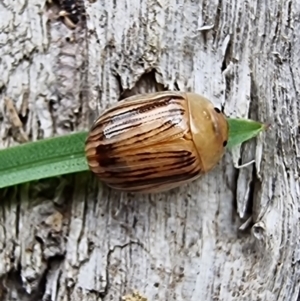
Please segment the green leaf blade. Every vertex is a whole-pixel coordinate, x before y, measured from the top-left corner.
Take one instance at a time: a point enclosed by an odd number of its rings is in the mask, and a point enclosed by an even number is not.
[[[244,119],[228,118],[227,121],[228,121],[229,129],[229,138],[227,146],[229,148],[239,145],[255,137],[261,132],[267,128],[265,124],[255,121],[248,119]]]
[[[78,133],[40,140],[35,142],[31,142],[2,150],[0,150],[0,188],[2,188],[27,182],[71,173],[84,171],[88,170],[88,167],[85,156],[84,149],[85,140],[87,136],[87,132],[80,132]]]

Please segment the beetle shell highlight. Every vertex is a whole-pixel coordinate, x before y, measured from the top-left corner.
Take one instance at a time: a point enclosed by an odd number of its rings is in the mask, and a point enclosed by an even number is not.
[[[171,189],[196,179],[202,174],[211,170],[219,161],[224,153],[228,138],[228,124],[226,118],[208,99],[194,93],[176,92],[167,91],[154,93],[136,95],[123,100],[104,112],[95,122],[90,131],[86,141],[85,151],[88,164],[91,171],[105,183],[114,189],[133,192],[159,192]]]

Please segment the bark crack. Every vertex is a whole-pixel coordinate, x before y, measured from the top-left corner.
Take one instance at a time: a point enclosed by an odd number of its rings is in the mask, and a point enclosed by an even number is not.
[[[222,1],[223,0],[218,0],[218,3],[216,8],[216,12],[214,26],[215,29],[218,28],[219,28],[219,26],[221,18]],[[214,30],[213,33],[213,40],[216,41],[217,39],[218,31],[216,30]]]
[[[292,29],[293,29],[293,26],[291,26],[292,14],[292,1],[290,1],[288,2],[287,15],[287,26]]]
[[[103,299],[107,296],[111,285],[109,277],[109,273],[111,262],[111,257],[113,253],[114,253],[116,249],[121,249],[121,250],[129,246],[136,245],[142,248],[143,249],[145,249],[142,243],[141,243],[137,241],[129,241],[129,242],[122,245],[116,245],[111,248],[108,252],[106,258],[106,284],[104,290],[104,291],[99,294],[100,298]]]
[[[297,96],[299,95],[299,94],[298,90],[296,86],[295,79],[296,78],[293,71],[291,57],[292,50],[292,46],[290,42],[289,41],[287,50],[288,56],[288,67],[290,71],[291,75],[291,82],[294,90]]]
[[[221,71],[224,77],[225,95],[225,99],[227,99],[229,97],[231,89],[231,82],[232,78],[231,71],[231,58],[232,46],[231,37],[229,36],[227,36],[224,41],[225,44],[226,42],[225,48],[223,51],[223,59],[221,65]],[[224,107],[222,107],[222,112],[224,109]]]

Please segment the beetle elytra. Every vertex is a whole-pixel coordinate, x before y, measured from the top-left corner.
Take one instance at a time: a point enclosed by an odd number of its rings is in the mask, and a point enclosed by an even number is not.
[[[85,151],[88,164],[91,171],[102,181],[114,189],[133,192],[159,192],[168,190],[194,180],[203,174],[211,170],[219,161],[223,155],[228,138],[228,125],[227,120],[223,113],[204,97],[194,93],[165,91],[154,93],[136,95],[123,100],[104,112],[94,123],[86,140]]]

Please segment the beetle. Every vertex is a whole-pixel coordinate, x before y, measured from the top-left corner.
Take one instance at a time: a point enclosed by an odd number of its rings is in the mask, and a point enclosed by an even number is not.
[[[159,92],[135,95],[122,100],[107,110],[96,119],[88,134],[85,146],[85,153],[89,168],[98,178],[112,188],[123,191],[148,193],[161,192],[175,188],[185,183],[193,181],[214,168],[224,154],[228,138],[229,127],[225,115],[205,97],[194,93],[174,91]]]

